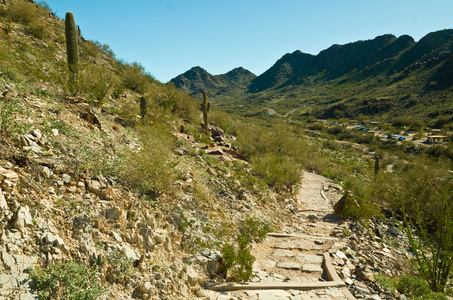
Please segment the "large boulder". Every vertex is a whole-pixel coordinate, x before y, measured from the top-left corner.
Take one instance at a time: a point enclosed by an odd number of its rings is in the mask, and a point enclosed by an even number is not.
[[[351,193],[347,191],[343,197],[338,201],[334,204],[333,208],[335,213],[337,214],[341,214],[346,204],[350,203],[354,203],[356,206],[360,206],[358,202],[354,199],[354,195]]]
[[[226,140],[225,139],[225,134],[223,130],[223,129],[216,125],[212,124],[211,123],[210,129],[211,133],[211,137],[216,141],[218,142]]]

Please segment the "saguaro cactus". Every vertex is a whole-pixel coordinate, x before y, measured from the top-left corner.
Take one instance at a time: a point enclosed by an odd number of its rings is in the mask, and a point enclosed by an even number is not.
[[[77,33],[77,29],[72,12],[67,12],[65,18],[65,29],[67,52],[67,57],[70,76],[70,84],[75,85],[78,79],[78,52]]]
[[[207,100],[207,93],[205,90],[203,93],[203,101],[201,107],[203,114],[204,128],[205,134],[208,134],[208,112],[209,112],[211,107],[211,103]]]
[[[379,174],[380,166],[380,160],[379,156],[375,156],[374,172],[375,175],[378,175]]]
[[[147,101],[146,97],[142,96],[140,99],[140,112],[142,119],[142,121],[144,121],[146,117],[147,113]]]

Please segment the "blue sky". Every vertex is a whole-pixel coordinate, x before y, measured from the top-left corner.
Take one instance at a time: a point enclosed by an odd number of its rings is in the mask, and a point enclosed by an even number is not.
[[[200,66],[215,75],[225,73],[240,65],[259,76],[285,54],[298,50],[315,55],[334,44],[344,44],[360,40],[367,40],[383,34],[393,34],[397,36],[408,34],[417,41],[429,32],[453,28],[453,0],[433,0],[429,1],[411,0],[225,0],[76,0],[45,0],[61,19],[67,11],[72,11],[84,37],[109,45],[118,57],[129,62],[138,61],[161,82],[165,82],[195,66]]]

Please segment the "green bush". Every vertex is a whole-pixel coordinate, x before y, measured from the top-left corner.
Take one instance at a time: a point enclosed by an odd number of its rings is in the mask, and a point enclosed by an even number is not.
[[[42,16],[42,12],[40,9],[36,8],[34,4],[27,1],[15,1],[15,3],[9,5],[6,11],[6,15],[11,18],[15,22],[19,22],[27,25],[36,20]]]
[[[448,299],[443,293],[434,292],[430,289],[429,285],[426,281],[421,278],[405,274],[399,280],[398,278],[397,288],[400,293],[408,296],[410,300],[421,299],[444,300]]]
[[[156,94],[154,98],[156,104],[168,111],[182,118],[187,121],[192,121],[196,119],[198,114],[198,110],[195,101],[189,96],[185,93],[175,88],[173,84],[168,84],[163,87],[160,93]]]
[[[378,177],[373,184],[372,194],[372,198],[383,206],[397,212],[401,212],[403,204],[406,212],[410,218],[415,219],[418,215],[417,210],[424,211],[420,218],[426,228],[436,228],[442,206],[443,191],[452,189],[453,181],[448,179],[451,177],[449,170],[449,161],[445,159],[439,159],[435,161],[422,156],[411,156],[409,161],[403,161],[395,162],[393,168],[393,172],[382,172]],[[452,196],[448,193],[448,201],[451,201]]]
[[[344,218],[349,218],[359,220],[367,220],[374,217],[381,215],[381,211],[379,205],[373,203],[366,198],[362,198],[356,195],[350,197],[354,200],[350,201],[347,201],[341,213]]]
[[[104,291],[103,287],[99,283],[96,273],[84,266],[73,261],[68,262],[60,265],[52,265],[48,268],[35,267],[28,270],[31,279],[34,283],[34,289],[38,294],[39,299],[72,299],[77,300],[81,299],[88,300],[95,299],[102,295]]]
[[[295,185],[299,184],[306,159],[308,148],[306,142],[293,132],[287,124],[277,124],[269,128],[256,125],[249,125],[238,128],[238,144],[241,151],[251,159],[253,171],[260,177],[270,186],[280,188],[286,188],[292,191]]]
[[[128,180],[139,189],[142,193],[154,196],[158,196],[163,193],[168,193],[172,191],[171,185],[174,175],[172,168],[173,164],[172,159],[172,151],[174,148],[174,140],[164,127],[155,125],[156,126],[145,126],[140,129],[140,133],[142,148],[139,152],[133,153],[129,156],[125,165],[125,175]]]
[[[269,232],[273,231],[273,225],[268,222],[264,220],[259,219],[258,217],[248,216],[247,216],[244,222],[243,231],[245,231],[250,238],[254,241],[258,243],[262,242],[267,236]]]
[[[375,282],[380,288],[384,290],[393,293],[391,294],[396,294],[398,285],[398,280],[381,274],[377,274],[375,277]]]
[[[122,74],[123,82],[125,88],[133,90],[143,94],[148,92],[150,84],[154,82],[153,78],[150,74],[146,72],[144,67],[138,62],[134,62],[130,64],[126,63],[122,65],[123,70]]]
[[[82,71],[80,77],[80,83],[84,90],[87,94],[90,99],[98,100],[100,105],[101,104],[109,92],[120,82],[119,78],[105,67],[104,66],[88,65]]]
[[[30,22],[29,27],[30,32],[34,35],[33,36],[39,39],[44,40],[48,40],[51,38],[52,34],[50,25],[46,22],[40,19],[37,19]]]
[[[416,261],[420,274],[426,281],[430,289],[435,292],[443,292],[449,278],[453,265],[453,223],[451,211],[453,206],[447,199],[446,193],[442,200],[439,217],[436,221],[437,226],[436,230],[431,229],[431,232],[429,232],[422,220],[420,209],[417,210],[418,214],[418,225],[416,226],[407,220],[404,207],[403,205],[404,225],[405,231],[409,239],[409,243],[415,254]],[[416,227],[417,239],[412,233],[412,227]]]
[[[128,278],[129,279],[132,274],[133,270],[133,259],[127,257],[124,249],[120,251],[115,251],[111,252],[107,258],[108,268],[106,272],[106,277],[109,282],[113,283],[117,283],[124,284]]]
[[[238,127],[237,122],[233,119],[232,115],[226,113],[218,109],[216,109],[211,111],[211,119],[213,123],[217,125],[223,129],[225,133],[228,133],[233,135],[237,135],[238,129]]]
[[[271,187],[281,188],[285,188],[291,191],[294,187],[300,183],[303,173],[303,166],[296,160],[290,157],[280,156],[275,153],[270,152],[263,155],[258,155],[252,156],[251,163],[253,172],[257,173],[258,176],[261,177],[266,184]]]
[[[386,291],[390,292],[394,295],[400,293],[405,295],[411,300],[425,299],[432,300],[444,300],[449,299],[442,293],[438,293],[431,291],[427,282],[421,278],[412,275],[406,274],[398,278],[392,278],[379,274],[375,276],[375,283],[382,289]]]
[[[410,117],[398,117],[392,120],[392,122],[393,126],[401,128],[402,127],[407,127],[411,130],[419,130],[425,127],[426,126],[423,121]]]
[[[267,236],[267,233],[271,231],[272,227],[270,224],[255,217],[248,216],[238,234],[235,236],[233,241],[226,241],[222,247],[221,250],[222,259],[219,268],[225,278],[228,278],[233,281],[243,282],[248,281],[251,279],[253,272],[253,264],[256,259],[250,252],[250,245],[251,241],[260,242]]]

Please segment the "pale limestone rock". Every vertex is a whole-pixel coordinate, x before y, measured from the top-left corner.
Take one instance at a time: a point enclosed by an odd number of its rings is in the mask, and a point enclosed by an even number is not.
[[[302,268],[303,271],[305,272],[318,273],[322,273],[323,271],[322,267],[320,265],[314,264],[304,264]]]
[[[15,228],[21,231],[25,229],[27,227],[31,227],[33,224],[32,216],[31,215],[28,206],[21,206],[16,213],[16,216],[14,222],[14,228]]]
[[[106,218],[111,219],[118,220],[121,216],[122,212],[120,208],[116,206],[108,209],[107,208],[106,214]]]
[[[65,249],[65,245],[63,239],[55,235],[50,232],[45,232],[41,238],[42,243],[50,245],[61,250],[63,250]]]
[[[1,183],[1,186],[0,186],[2,190],[6,191],[8,193],[12,192],[14,188],[16,185],[16,184],[6,179]]]
[[[55,128],[51,130],[53,136],[55,137],[59,135],[59,133],[58,129]]]
[[[122,239],[120,235],[117,233],[113,231],[112,234],[112,235],[114,238],[118,243],[122,243]]]
[[[0,191],[0,211],[3,210],[7,210],[8,208],[8,206],[5,198],[3,194],[1,188]]]
[[[135,262],[139,260],[140,258],[140,257],[136,252],[136,251],[127,245],[126,245],[121,248],[125,251],[125,253],[126,257],[131,259]]]
[[[195,269],[191,266],[190,265],[187,269],[187,273],[188,281],[191,286],[197,285],[199,280],[199,276]]]
[[[278,262],[276,266],[277,268],[290,269],[295,270],[299,270],[301,269],[301,265],[300,263],[292,262]]]

